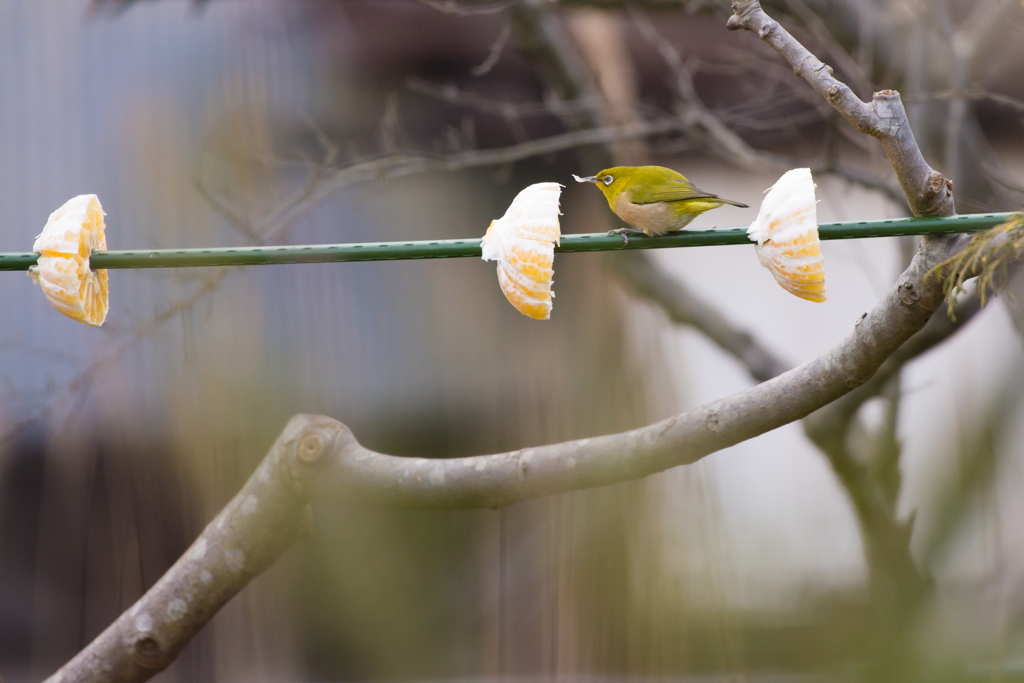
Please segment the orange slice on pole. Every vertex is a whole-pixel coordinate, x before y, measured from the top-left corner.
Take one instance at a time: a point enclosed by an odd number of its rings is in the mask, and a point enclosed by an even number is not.
[[[824,260],[821,253],[816,218],[815,186],[809,168],[788,170],[768,192],[760,208],[757,218],[748,229],[748,237],[756,242],[755,249],[760,263],[768,269],[778,284],[797,297],[814,302],[824,302],[827,298],[824,270]]]
[[[503,217],[492,222],[481,243],[483,261],[498,261],[497,269],[499,284],[508,301],[521,313],[534,319],[542,320],[550,318],[554,293],[552,289],[554,246],[560,242],[559,209],[560,183],[539,183],[527,187],[518,194]]]
[[[81,195],[70,200],[51,214],[42,232],[36,239],[33,250],[40,253],[37,265],[30,268],[29,274],[42,288],[45,295],[58,311],[77,321],[97,327],[105,321],[109,305],[107,270],[90,271],[89,259],[93,251],[106,251],[104,213],[96,195]]]

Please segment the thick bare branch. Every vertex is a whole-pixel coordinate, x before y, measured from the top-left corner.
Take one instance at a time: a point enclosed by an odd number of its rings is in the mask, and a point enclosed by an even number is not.
[[[838,347],[801,366],[747,390],[652,425],[634,431],[491,455],[435,460],[384,455],[362,447],[347,427],[327,417],[301,416],[292,419],[248,483],[159,582],[90,645],[49,680],[130,682],[146,680],[167,666],[222,605],[291,546],[309,526],[305,503],[312,497],[344,495],[378,505],[443,509],[503,506],[534,497],[633,480],[698,459],[801,418],[863,384],[895,350],[925,324],[944,299],[939,282],[925,277],[945,251],[933,248],[934,258],[920,252],[897,284]]]
[[[745,391],[650,426],[629,432],[488,456],[450,460],[404,459],[375,453],[360,446],[350,434],[343,432],[335,458],[329,459],[317,481],[324,491],[347,490],[351,495],[379,504],[434,508],[498,507],[529,498],[635,479],[699,459],[711,453],[797,420],[863,384],[902,343],[923,326],[942,301],[941,287],[933,280],[924,279],[933,259],[920,253],[885,299],[866,316],[840,345],[810,362]]]
[[[879,139],[898,179],[913,213],[919,216],[953,215],[954,210],[951,186],[942,175],[927,165],[916,142],[898,92],[891,90],[876,91],[870,104],[860,101],[848,86],[834,77],[831,68],[816,58],[780,25],[763,11],[758,0],[733,0],[734,13],[726,25],[731,30],[744,29],[754,32],[779,53],[792,67],[797,74],[803,78],[856,129]]]
[[[189,549],[142,598],[123,614],[97,638],[49,679],[46,683],[130,683],[147,680],[172,663],[186,644],[228,601],[311,529],[312,518],[302,487],[315,460],[331,447],[342,428],[333,420],[302,417],[291,420],[257,470],[231,502],[213,520]]]
[[[887,384],[903,366],[945,341],[970,322],[981,309],[980,297],[972,296],[964,299],[956,308],[953,316],[942,315],[936,316],[918,333],[891,355],[868,382],[826,407],[808,417],[805,423],[805,428],[812,440],[819,444],[829,439],[831,435],[846,433],[846,426],[865,402],[881,394]]]
[[[345,425],[325,417],[301,416],[293,418],[253,477],[189,550],[143,598],[50,680],[55,681],[143,681],[168,665],[189,640],[227,600],[294,543],[308,527],[307,501],[316,496],[348,496],[379,505],[443,509],[503,506],[534,497],[633,480],[683,464],[807,416],[865,384],[907,340],[924,327],[944,300],[940,280],[927,275],[939,264],[963,249],[967,237],[930,237],[885,298],[861,320],[838,346],[805,364],[737,394],[638,430],[499,454],[440,460],[394,457],[363,448]],[[855,127],[880,139],[916,215],[947,215],[953,212],[952,194],[944,178],[926,165],[915,143],[898,94],[884,90],[866,105],[764,12],[756,0],[736,0],[730,27],[754,30],[785,57],[795,69]],[[557,63],[550,65],[563,79],[574,70]],[[520,26],[536,19],[518,5]],[[532,25],[547,34],[552,25],[545,20]],[[564,94],[575,99],[586,93],[567,87]]]

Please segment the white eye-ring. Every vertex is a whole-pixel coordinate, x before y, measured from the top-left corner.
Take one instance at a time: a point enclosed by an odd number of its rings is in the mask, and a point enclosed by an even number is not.
[[[614,180],[613,176],[609,175],[606,175],[602,180],[603,183],[607,186],[611,185]]]

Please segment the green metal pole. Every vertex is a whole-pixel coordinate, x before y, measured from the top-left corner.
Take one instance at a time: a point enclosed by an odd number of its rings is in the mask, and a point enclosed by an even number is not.
[[[157,268],[176,267],[229,266],[474,257],[481,256],[480,238],[467,239],[370,243],[195,249],[169,249],[95,252],[91,257],[90,266],[94,269]],[[912,218],[823,224],[819,226],[819,239],[826,240],[976,232],[993,227],[1008,220],[1013,213],[994,213],[935,218]],[[744,228],[701,231],[682,231],[658,237],[631,236],[627,246],[619,235],[600,233],[562,235],[561,244],[554,251],[562,253],[751,244]],[[26,270],[36,264],[39,254],[34,252],[0,253],[0,271]]]

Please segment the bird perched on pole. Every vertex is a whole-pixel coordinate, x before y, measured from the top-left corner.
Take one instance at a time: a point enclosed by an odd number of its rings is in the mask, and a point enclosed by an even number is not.
[[[746,204],[726,199],[699,189],[678,172],[661,166],[644,166],[640,167],[616,167],[603,170],[595,176],[582,178],[573,175],[577,182],[594,182],[604,194],[612,211],[624,221],[634,227],[609,231],[621,235],[628,245],[628,233],[644,233],[649,236],[657,236],[684,228],[699,214],[727,204],[742,208],[750,208]]]

